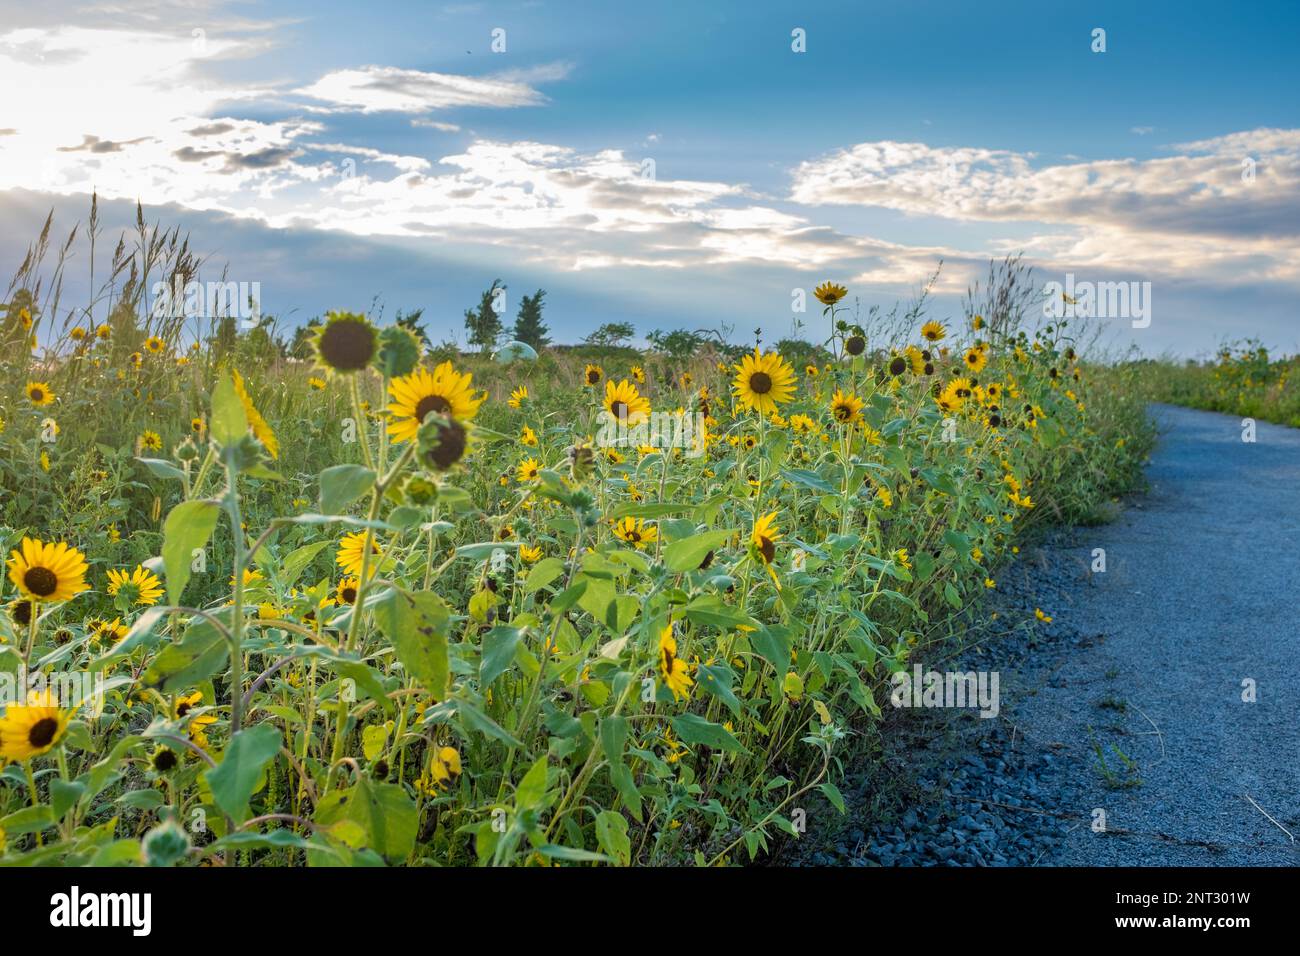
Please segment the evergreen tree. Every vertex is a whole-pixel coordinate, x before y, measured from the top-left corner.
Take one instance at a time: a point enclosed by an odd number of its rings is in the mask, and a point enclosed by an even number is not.
[[[523,296],[515,323],[513,333],[515,340],[526,343],[539,351],[550,343],[548,327],[544,324],[542,318],[545,290],[538,289],[533,296]]]
[[[505,288],[500,279],[495,279],[491,287],[482,294],[477,311],[471,309],[465,311],[465,325],[469,335],[469,344],[478,345],[485,353],[494,347],[503,330],[501,319],[494,306],[497,294]]]

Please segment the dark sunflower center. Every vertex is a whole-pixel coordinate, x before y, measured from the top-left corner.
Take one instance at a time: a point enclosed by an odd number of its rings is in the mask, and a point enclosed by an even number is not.
[[[35,748],[44,748],[52,743],[58,731],[58,722],[54,718],[46,717],[33,724],[29,730],[28,735],[29,744]]]
[[[848,421],[852,416],[852,409],[847,405],[842,404],[834,407],[833,413],[835,418],[841,422]]]
[[[345,602],[349,604],[355,602],[357,595],[356,589],[351,587],[347,587],[342,590],[342,596]]]
[[[641,541],[641,534],[635,530],[628,530],[626,533],[626,540],[632,543],[637,543]]]
[[[32,389],[30,394],[33,401],[39,401],[43,400],[44,396],[43,390],[37,388]]]
[[[340,321],[328,325],[320,335],[318,349],[320,356],[329,367],[339,371],[355,371],[365,368],[373,356],[375,348],[375,338],[373,330],[362,322]]]
[[[178,718],[183,718],[191,708],[192,705],[187,702],[180,702],[177,707],[177,714]]]
[[[626,402],[620,400],[616,400],[611,403],[609,410],[614,417],[621,420],[628,417],[630,410]]]
[[[430,412],[435,412],[439,414],[448,414],[451,410],[451,405],[445,398],[439,395],[429,395],[420,400],[415,409],[415,416],[421,423]]]
[[[771,377],[765,372],[759,371],[752,374],[749,381],[750,389],[755,393],[761,395],[769,393],[772,390],[773,384]]]
[[[765,536],[759,536],[758,548],[765,563],[771,564],[775,557],[775,545],[772,539]]]
[[[904,359],[899,356],[891,361],[889,368],[891,374],[895,376],[901,375],[904,371],[906,367],[906,363]]]
[[[15,603],[12,608],[12,616],[16,623],[24,626],[30,624],[32,613],[32,605],[30,601],[22,600]]]
[[[438,427],[438,442],[427,454],[427,458],[438,470],[447,470],[464,456],[467,444],[467,435],[463,426],[454,421]]]
[[[153,763],[156,770],[163,772],[169,771],[175,767],[177,763],[177,758],[175,753],[168,749],[162,749],[154,757]]]
[[[855,335],[850,337],[846,342],[846,349],[849,354],[854,356],[859,355],[864,351],[866,342],[864,337]]]
[[[47,597],[55,592],[58,587],[58,579],[54,572],[44,567],[32,567],[27,570],[24,576],[24,585],[30,592],[38,597]]]
[[[587,382],[590,384],[595,384],[600,379],[600,373],[594,370],[589,370],[586,374]]]

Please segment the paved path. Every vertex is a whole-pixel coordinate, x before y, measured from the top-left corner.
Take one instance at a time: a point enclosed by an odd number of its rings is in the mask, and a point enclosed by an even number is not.
[[[1060,625],[1097,638],[1093,646],[1065,655],[1012,694],[1010,718],[1026,749],[1052,751],[1065,758],[1060,790],[1064,809],[1085,819],[1103,807],[1111,833],[1101,836],[1086,825],[1074,827],[1046,862],[1062,865],[1300,865],[1300,849],[1263,811],[1300,839],[1300,430],[1259,423],[1254,444],[1242,442],[1241,418],[1165,406],[1152,406],[1163,435],[1149,465],[1150,494],[1135,498],[1113,524],[1079,530],[1070,547],[1044,549],[1045,564],[1078,569],[1077,582],[1059,590],[1050,609]],[[1109,787],[1091,748],[1098,742],[1116,776]],[[1105,548],[1107,571],[1090,575],[1093,548]],[[1256,701],[1243,702],[1244,682],[1253,683]],[[1111,744],[1135,762],[1129,772]],[[1142,836],[1118,835],[1119,828]]]

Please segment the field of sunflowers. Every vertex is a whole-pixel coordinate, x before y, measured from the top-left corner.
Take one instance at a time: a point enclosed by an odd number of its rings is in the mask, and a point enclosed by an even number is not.
[[[1008,316],[923,317],[888,337],[863,320],[841,285],[816,288],[819,345],[711,344],[684,358],[658,353],[544,351],[534,362],[432,350],[408,329],[343,311],[317,323],[308,360],[287,359],[229,323],[201,338],[142,309],[135,270],[101,309],[62,309],[33,283],[11,289],[0,311],[0,540],[6,560],[0,619],[0,674],[9,688],[0,728],[0,863],[54,865],[727,865],[764,858],[777,840],[798,837],[794,817],[846,812],[837,783],[847,759],[882,731],[890,673],[962,640],[1019,544],[1041,526],[1091,519],[1112,497],[1136,484],[1152,437],[1130,371],[1083,363],[1064,322],[1028,331]],[[661,412],[688,428],[646,429]]]
[[[1259,342],[1247,342],[1223,347],[1212,361],[1177,363],[1170,362],[1152,363],[1144,376],[1153,399],[1166,402],[1300,427],[1300,356],[1274,357]]]

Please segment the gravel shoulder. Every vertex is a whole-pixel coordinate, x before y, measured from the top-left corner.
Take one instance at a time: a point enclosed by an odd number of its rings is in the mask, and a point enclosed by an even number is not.
[[[1258,423],[1254,442],[1243,442],[1241,418],[1155,404],[1150,411],[1163,432],[1148,469],[1149,492],[1130,499],[1112,524],[1063,530],[1026,552],[999,578],[998,633],[938,668],[999,671],[1001,711],[993,720],[950,709],[907,711],[884,751],[842,782],[850,815],[783,849],[781,863],[823,865],[967,865],[1164,866],[1295,865],[1300,853],[1287,831],[1300,837],[1300,429]],[[1037,606],[1054,616],[1052,625],[1024,624]],[[1098,548],[1105,552],[1105,571],[1094,571]]]

